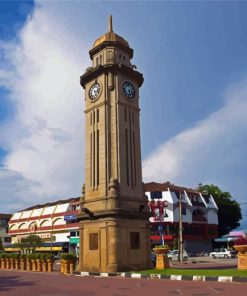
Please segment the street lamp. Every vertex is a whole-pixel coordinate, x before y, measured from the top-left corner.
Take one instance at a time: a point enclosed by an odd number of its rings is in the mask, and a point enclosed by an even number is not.
[[[182,193],[183,192],[179,191],[179,249],[178,247],[179,253],[179,261],[182,262],[183,262],[183,245],[182,228]]]

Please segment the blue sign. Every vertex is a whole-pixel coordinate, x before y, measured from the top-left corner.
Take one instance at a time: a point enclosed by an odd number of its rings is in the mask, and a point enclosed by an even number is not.
[[[76,215],[66,215],[65,217],[64,215],[64,219],[65,221],[69,221],[76,220]]]

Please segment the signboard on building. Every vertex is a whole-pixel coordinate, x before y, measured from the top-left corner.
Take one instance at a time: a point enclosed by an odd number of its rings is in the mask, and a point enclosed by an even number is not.
[[[39,236],[41,239],[47,239],[51,237],[51,234],[49,233],[36,233],[35,235]],[[30,235],[17,235],[16,237],[17,241],[19,241],[23,238],[25,238],[29,236]]]
[[[66,215],[65,217],[64,215],[64,220],[67,221],[71,221],[76,220],[76,215]]]
[[[71,237],[70,240],[70,244],[75,244],[79,243],[79,237]]]

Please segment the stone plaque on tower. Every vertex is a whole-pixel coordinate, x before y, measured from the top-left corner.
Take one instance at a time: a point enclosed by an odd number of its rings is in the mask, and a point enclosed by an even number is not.
[[[143,76],[135,68],[130,61],[133,56],[133,51],[125,39],[113,32],[111,15],[110,15],[108,32],[96,40],[93,47],[89,52],[92,64],[81,77],[80,82],[85,91],[85,115],[86,119],[85,134],[85,181],[81,201],[81,212],[77,217],[80,222],[80,240],[79,271],[89,271],[113,272],[144,269],[150,266],[150,236],[149,211],[142,181],[140,137],[140,126],[139,89],[143,82]]]

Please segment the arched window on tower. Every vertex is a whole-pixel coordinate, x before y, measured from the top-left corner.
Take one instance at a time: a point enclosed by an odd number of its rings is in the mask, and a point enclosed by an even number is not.
[[[102,65],[102,55],[100,55],[100,65]]]
[[[96,61],[96,66],[98,66],[98,61],[99,61],[97,56]]]

